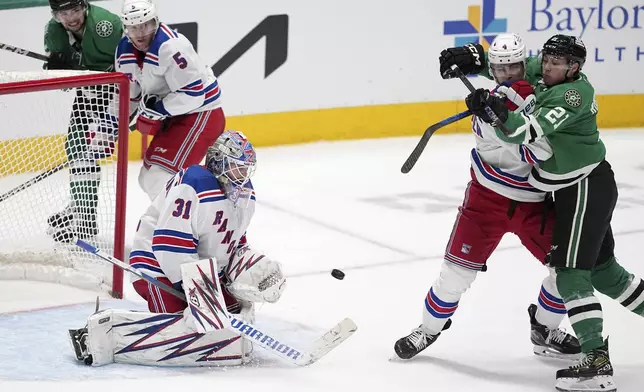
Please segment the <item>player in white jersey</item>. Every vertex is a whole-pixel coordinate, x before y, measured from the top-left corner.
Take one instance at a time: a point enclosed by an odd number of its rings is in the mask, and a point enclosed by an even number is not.
[[[410,359],[434,342],[441,333],[451,325],[451,318],[457,309],[462,294],[467,291],[479,272],[487,269],[486,262],[504,235],[509,232],[516,234],[527,249],[544,265],[551,245],[554,217],[545,193],[528,184],[528,176],[533,165],[550,157],[553,151],[545,140],[527,145],[508,144],[498,138],[493,127],[474,115],[471,122],[477,146],[471,150],[471,180],[467,187],[463,203],[459,210],[446,251],[441,271],[425,298],[422,324],[409,335],[398,340],[394,348],[399,358]],[[531,336],[535,354],[576,360],[581,351],[579,343],[575,337],[557,328],[567,312],[557,289],[555,272],[550,268],[549,275],[543,280],[536,306],[532,303],[528,309],[532,329]],[[526,48],[521,37],[515,34],[502,34],[497,36],[488,51],[489,73],[499,85],[494,91],[506,97],[506,104],[510,110],[531,113],[535,104],[534,89],[524,80],[526,69]],[[451,48],[441,52],[441,60],[477,49],[477,44],[469,48]]]
[[[140,132],[154,137],[147,150],[139,177],[139,184],[152,200],[170,178],[181,169],[201,162],[208,148],[224,130],[225,118],[221,105],[221,93],[218,81],[211,70],[198,55],[187,38],[159,21],[155,5],[149,0],[125,0],[122,7],[121,17],[126,33],[118,45],[115,62],[115,71],[125,73],[130,79],[131,110],[138,110],[136,126]]]
[[[249,322],[254,320],[253,303],[277,302],[286,286],[280,264],[252,248],[246,240],[246,232],[255,209],[255,195],[250,179],[255,170],[256,156],[252,145],[241,132],[225,131],[208,150],[205,167],[194,165],[180,171],[171,179],[142,216],[135,237],[129,261],[131,266],[163,283],[181,291],[194,303],[183,273],[186,266],[195,265],[206,259],[215,260],[219,271],[213,271],[214,279],[220,278],[228,311]],[[197,317],[187,303],[143,279],[133,281],[134,288],[147,302],[151,313],[115,310],[103,311],[91,316],[86,328],[70,331],[78,359],[95,366],[116,362],[162,366],[166,365],[197,366],[232,365],[243,363],[250,351],[250,343],[241,339],[239,333],[223,329],[198,335],[195,328]]]
[[[228,267],[227,277],[239,267],[235,261],[240,249],[249,249],[245,234],[255,209],[255,195],[249,178],[253,173],[255,165],[255,156],[252,146],[243,135],[234,131],[226,131],[208,152],[205,167],[194,165],[178,172],[165,189],[152,203],[141,219],[134,240],[129,260],[132,266],[165,283],[175,286],[181,283],[180,264],[210,257],[216,258],[221,269]],[[148,301],[150,311],[171,313],[183,310],[187,304],[141,280],[133,282],[136,291]],[[281,275],[279,264],[264,257],[257,266],[275,268],[267,276],[272,274]],[[244,251],[247,260],[263,256]],[[243,159],[229,157],[238,154],[243,154]],[[232,292],[238,292],[233,281]],[[274,301],[268,297],[269,302]]]

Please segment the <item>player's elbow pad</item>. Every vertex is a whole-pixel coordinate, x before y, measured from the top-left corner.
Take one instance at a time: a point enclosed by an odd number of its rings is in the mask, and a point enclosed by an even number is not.
[[[228,289],[236,298],[253,302],[265,302],[274,303],[279,299],[286,285],[286,280],[283,275],[280,263],[271,259],[247,246],[236,250],[225,271],[226,275],[229,282]]]

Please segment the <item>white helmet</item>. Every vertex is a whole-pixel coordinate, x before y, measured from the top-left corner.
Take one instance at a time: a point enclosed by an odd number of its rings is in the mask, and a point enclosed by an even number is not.
[[[498,34],[488,49],[488,64],[490,65],[494,64],[498,65],[503,64],[511,64],[520,62],[523,64],[525,72],[526,60],[526,46],[521,37],[515,33]],[[494,75],[490,66],[490,73],[493,77]]]
[[[149,0],[124,0],[121,13],[120,18],[124,26],[132,26],[141,24],[154,19],[158,21],[158,18],[155,5]]]

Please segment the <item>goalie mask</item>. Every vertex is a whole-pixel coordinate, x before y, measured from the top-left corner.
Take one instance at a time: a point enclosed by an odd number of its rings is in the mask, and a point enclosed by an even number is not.
[[[217,139],[213,145],[208,148],[205,162],[206,166],[217,178],[224,186],[228,195],[236,203],[241,194],[246,194],[250,200],[250,193],[245,186],[253,175],[256,168],[256,154],[253,146],[242,132],[230,130],[222,133]]]

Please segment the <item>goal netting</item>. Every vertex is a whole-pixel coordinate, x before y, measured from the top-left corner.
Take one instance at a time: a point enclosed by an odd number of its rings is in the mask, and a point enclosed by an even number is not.
[[[122,272],[76,246],[72,241],[76,238],[83,239],[122,260],[124,249],[125,190],[127,169],[128,107],[128,80],[123,74],[68,71],[45,71],[41,72],[0,72],[0,279],[22,279],[55,282],[88,289],[102,289],[117,297],[122,296]]]

